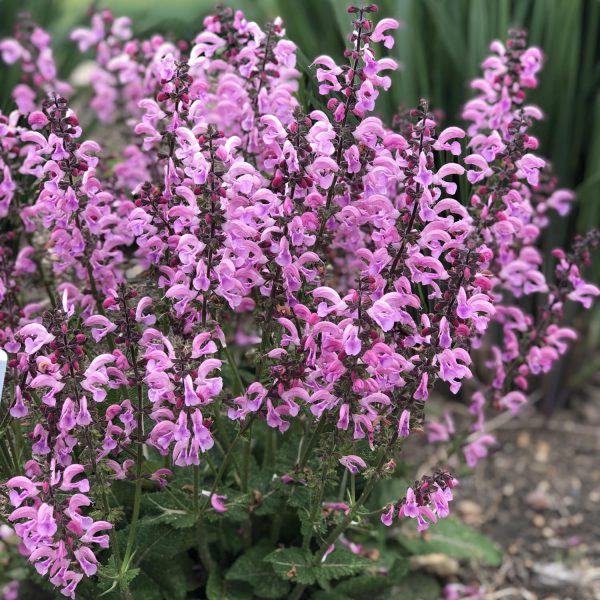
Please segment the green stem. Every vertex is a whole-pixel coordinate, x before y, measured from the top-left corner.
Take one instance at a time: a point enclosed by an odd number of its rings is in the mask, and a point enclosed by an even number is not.
[[[232,369],[236,385],[234,388],[234,393],[243,394],[245,389],[239,370],[231,352],[228,346],[224,346],[223,350],[227,359],[229,365]]]
[[[248,429],[248,438],[244,442],[244,452],[242,468],[241,489],[244,493],[248,491],[248,484],[249,476],[250,462],[252,451],[252,430],[251,425]]]
[[[11,457],[14,471],[18,472],[20,468],[19,457],[16,450],[13,439],[13,435],[14,431],[13,431],[12,427],[5,432],[7,443],[8,441],[8,447],[10,451],[9,454]],[[12,425],[14,426],[15,422],[13,421]]]
[[[200,472],[199,465],[194,465],[193,470],[193,502],[194,514],[198,515],[199,501],[199,480]]]
[[[326,424],[326,419],[322,417],[314,431],[307,445],[303,450],[301,457],[298,463],[298,467],[301,472],[306,465],[319,438],[322,434],[325,428]]]
[[[212,459],[208,456],[208,453],[207,453],[204,458],[205,458],[210,469],[210,470],[214,473],[212,474],[216,476],[217,472],[217,470]]]
[[[318,482],[318,491],[314,499],[309,519],[309,522],[314,525],[317,520],[317,516],[321,507],[324,492],[327,479],[327,473],[328,461],[323,458],[323,465]],[[309,550],[313,535],[313,531],[311,530],[304,535],[302,545],[303,550]]]
[[[271,528],[270,536],[270,540],[272,544],[276,544],[278,541],[285,512],[286,504],[283,499],[278,510],[274,517]]]
[[[139,518],[141,500],[142,478],[142,472],[143,450],[141,442],[138,447],[136,466],[136,478],[133,509],[131,525],[128,537],[123,564],[126,565],[131,556],[136,535]]]
[[[140,511],[142,488],[143,439],[143,393],[142,386],[138,384],[137,389],[138,396],[137,409],[137,446],[136,469],[136,478],[132,519],[122,566],[127,568],[132,554],[137,531]]]
[[[238,441],[244,433],[252,424],[258,413],[253,413],[244,426],[240,428],[233,440],[230,447],[227,451],[219,468],[209,495],[200,508],[199,514],[201,519],[206,510],[214,494],[224,475],[229,463],[233,456],[233,451]]]
[[[231,443],[228,436],[221,417],[221,400],[217,399],[214,404],[213,414],[216,425],[216,427],[221,434],[223,441],[223,445],[227,451],[230,449]]]
[[[46,276],[46,273],[38,254],[38,250],[35,246],[33,239],[33,236],[29,233],[25,233],[28,244],[34,248],[33,259],[36,266],[43,285],[45,289],[49,299],[52,308],[56,308],[56,300],[55,293],[52,288]]]
[[[6,476],[11,475],[15,472],[14,466],[11,463],[12,461],[10,457],[10,452],[4,448],[4,443],[3,439],[0,443],[0,460],[4,468]]]
[[[381,471],[386,459],[387,449],[387,444],[380,449],[375,468],[375,472],[369,480],[360,496],[349,512],[344,518],[331,532],[324,541],[315,555],[312,563],[314,566],[319,565],[327,550],[349,526],[355,517],[357,512],[365,503],[371,494],[381,474]],[[288,600],[299,600],[302,596],[307,586],[302,584],[297,584]]]
[[[341,481],[338,494],[338,501],[343,501],[345,497],[345,492],[346,490],[349,471],[345,468],[344,470]]]
[[[117,536],[114,527],[109,530],[110,543],[117,565],[121,565],[120,549]],[[104,512],[107,519],[110,514],[110,505],[106,491],[106,490],[102,484],[101,496]]]
[[[208,573],[212,572],[216,567],[210,551],[206,535],[206,531],[203,519],[201,517],[197,524],[197,529],[198,543],[197,547],[200,559],[203,566]]]

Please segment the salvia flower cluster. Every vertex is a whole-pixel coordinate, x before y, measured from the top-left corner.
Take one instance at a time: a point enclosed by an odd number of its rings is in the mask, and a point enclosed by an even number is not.
[[[157,34],[143,41],[132,36],[130,20],[104,11],[93,15],[91,29],[79,28],[70,35],[83,53],[94,56],[91,109],[114,133],[104,146],[86,136],[76,112],[77,93],[57,77],[48,35],[27,18],[0,48],[5,63],[20,63],[24,81],[14,89],[15,110],[0,117],[0,216],[3,222],[0,256],[0,341],[10,357],[4,395],[15,430],[24,432],[16,450],[1,450],[7,476],[2,510],[21,540],[21,553],[66,596],[75,597],[78,582],[97,573],[100,551],[111,546],[115,582],[126,591],[144,492],[174,489],[176,477],[190,477],[188,504],[201,533],[210,512],[228,516],[230,498],[249,491],[248,474],[258,432],[298,440],[295,460],[283,470],[274,461],[260,496],[314,490],[313,529],[303,532],[303,549],[316,551],[314,566],[325,560],[336,544],[354,548],[345,535],[379,479],[393,472],[403,440],[426,430],[430,441],[447,441],[456,434],[450,414],[443,423],[425,420],[425,407],[438,380],[454,394],[467,386],[474,433],[462,448],[471,467],[496,443],[484,426],[489,409],[519,412],[533,376],[548,372],[577,335],[562,319],[568,301],[590,307],[599,290],[580,275],[600,237],[592,232],[568,251],[555,250],[556,275],[547,280],[537,243],[552,211],[566,215],[574,194],[558,188],[548,163],[537,154],[538,141],[529,130],[542,111],[526,104],[526,90],[535,87],[542,64],[541,50],[527,47],[523,32],[512,32],[506,45],[496,42],[462,114],[467,128],[441,126],[425,101],[386,124],[374,114],[377,97],[389,89],[397,63],[388,56],[399,23],[387,17],[375,22],[376,5],[349,8],[353,26],[343,63],[321,55],[312,64],[320,106],[301,106],[295,48],[278,19],[261,28],[238,11],[220,8],[193,40],[175,43]],[[403,496],[379,510],[382,523],[415,519],[419,532],[447,516],[457,480],[445,469],[416,481]],[[115,507],[110,488],[119,480],[133,483],[135,501],[125,524]],[[338,481],[353,486],[348,504],[328,497],[327,480]],[[474,382],[475,355],[485,355],[491,382]],[[200,542],[198,554],[206,569],[212,565],[209,543]],[[481,342],[493,322],[503,334],[490,345]],[[362,495],[354,496],[355,476],[364,478]],[[522,299],[535,295],[534,313]]]

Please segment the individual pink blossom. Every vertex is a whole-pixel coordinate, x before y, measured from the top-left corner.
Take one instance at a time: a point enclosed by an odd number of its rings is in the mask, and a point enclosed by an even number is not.
[[[339,459],[340,464],[347,468],[354,476],[359,472],[359,469],[363,469],[367,468],[367,464],[361,457],[354,455],[347,455]]]

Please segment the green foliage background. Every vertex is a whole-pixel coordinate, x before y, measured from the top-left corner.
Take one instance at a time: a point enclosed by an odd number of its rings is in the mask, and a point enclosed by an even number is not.
[[[487,54],[490,41],[497,38],[504,39],[509,27],[520,27],[529,30],[531,43],[541,47],[547,57],[539,88],[530,95],[531,101],[541,107],[547,118],[534,129],[541,141],[541,153],[551,161],[562,186],[575,189],[578,196],[577,206],[568,219],[555,219],[543,239],[545,250],[558,246],[568,246],[573,235],[600,224],[600,0],[379,0],[380,16],[394,17],[402,22],[392,54],[401,64],[391,91],[380,101],[379,112],[388,120],[399,105],[413,106],[422,97],[428,98],[433,108],[444,111],[448,123],[458,123],[461,106],[470,95],[468,81],[479,73],[479,64]],[[349,0],[231,0],[229,5],[244,10],[248,17],[262,23],[278,15],[283,17],[289,37],[301,48],[300,68],[307,71],[313,58],[320,54],[329,54],[340,60],[350,22],[346,9]],[[111,8],[116,15],[132,16],[136,34],[143,36],[158,31],[177,38],[191,39],[201,26],[202,18],[213,9],[216,0],[102,0],[98,6]],[[0,0],[0,35],[10,35],[19,11],[27,11],[53,34],[57,61],[64,74],[81,58],[74,45],[68,39],[68,32],[74,25],[86,23],[89,4],[86,0]],[[4,111],[10,104],[9,92],[16,80],[16,70],[1,66],[0,106]],[[600,309],[599,305],[589,322],[588,342],[596,346],[600,339]],[[600,282],[600,260],[597,255],[590,279]]]

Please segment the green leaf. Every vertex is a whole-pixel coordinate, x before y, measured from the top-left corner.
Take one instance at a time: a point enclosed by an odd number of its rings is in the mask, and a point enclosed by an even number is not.
[[[199,586],[199,582],[193,580],[194,566],[192,559],[185,554],[179,554],[170,561],[168,569],[165,569],[164,560],[158,558],[142,561],[141,568],[146,576],[153,581],[155,587],[161,590],[164,598],[171,600],[183,600],[187,597],[187,592],[192,590]]]
[[[411,537],[403,536],[398,540],[410,553],[415,554],[442,553],[456,558],[475,559],[492,566],[500,566],[502,559],[502,550],[486,536],[476,531],[456,519],[448,518],[439,521],[428,530],[424,537]]]
[[[371,573],[356,576],[341,582],[333,589],[337,593],[344,594],[349,598],[360,600],[372,600],[374,594],[382,592],[403,581],[409,569],[409,561],[402,557],[397,557],[394,561],[392,567],[385,573],[379,574]]]
[[[348,595],[343,593],[337,592],[334,590],[329,591],[325,591],[319,590],[312,597],[311,595],[312,600],[348,600]]]
[[[310,490],[306,487],[301,485],[297,485],[292,488],[292,494],[290,494],[288,501],[289,506],[297,508],[303,508],[309,505],[310,497]]]
[[[343,548],[340,548],[331,553],[316,569],[319,580],[329,581],[356,574],[370,567],[374,567],[374,563],[368,559],[353,553]]]
[[[407,574],[410,567],[410,563],[408,559],[404,557],[397,557],[394,562],[392,567],[389,572],[388,576],[394,581],[399,581],[404,578]]]
[[[239,523],[234,523],[224,520],[219,522],[218,527],[218,535],[219,545],[223,551],[235,557],[244,551],[244,542],[243,537],[239,535],[240,528]]]
[[[250,549],[237,559],[225,575],[225,580],[238,580],[247,582],[255,595],[261,598],[275,599],[286,596],[289,590],[289,583],[276,578],[273,565],[264,561],[264,558],[274,550],[271,545],[265,543],[262,543]]]
[[[384,591],[394,585],[394,581],[384,575],[360,575],[344,581],[335,587],[335,591],[339,593],[344,593],[348,597],[359,600],[372,598],[374,594]]]
[[[295,547],[278,549],[265,557],[264,560],[272,564],[274,570],[278,576],[287,581],[295,581],[302,584],[309,585],[313,584],[316,580],[316,570],[311,564],[313,558],[311,552]]]
[[[197,535],[194,528],[178,529],[162,523],[156,523],[151,516],[140,520],[136,537],[136,561],[142,561],[157,558],[164,560],[170,558],[196,545]],[[129,532],[129,527],[118,532],[119,542],[125,546]]]
[[[113,592],[118,589],[123,584],[127,586],[133,582],[142,571],[138,568],[129,568],[122,574],[120,565],[117,565],[114,555],[109,558],[107,564],[100,567],[98,571],[99,583],[98,588],[102,593],[97,596],[109,599],[115,596]]]
[[[374,565],[372,561],[344,549],[335,550],[324,562],[317,566],[312,565],[313,556],[309,551],[298,548],[289,548],[285,549],[279,549],[266,556],[264,560],[271,563],[276,573],[284,580],[289,580],[308,585],[313,584],[317,579],[321,582],[325,582],[356,574]]]
[[[167,524],[174,528],[179,529],[189,528],[194,526],[196,522],[196,516],[183,508],[185,500],[189,505],[189,499],[182,494],[178,494],[184,498],[179,503],[177,497],[173,497],[174,492],[168,493],[164,491],[144,496],[142,500],[142,508],[155,514],[146,516],[145,521],[146,525],[158,524],[162,523]]]
[[[219,570],[215,569],[209,573],[205,593],[208,600],[248,600],[248,594],[247,585],[232,581],[228,581],[224,580]]]
[[[439,600],[441,591],[440,586],[434,577],[420,573],[411,573],[404,578],[401,583],[394,587],[390,592],[390,597],[400,598],[404,598],[412,600]]]
[[[131,594],[134,599],[147,600],[164,600],[164,597],[160,589],[153,580],[144,573],[141,573],[134,581],[130,587]]]

